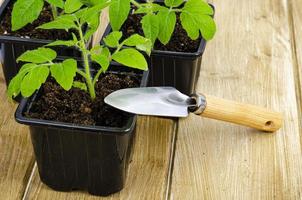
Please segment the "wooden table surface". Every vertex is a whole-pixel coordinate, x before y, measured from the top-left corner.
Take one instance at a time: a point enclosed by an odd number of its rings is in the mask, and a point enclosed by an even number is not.
[[[302,59],[302,0],[211,0],[216,8],[216,19],[218,30],[214,39],[208,43],[203,58],[200,77],[197,90],[211,95],[267,107],[275,110],[279,110],[284,114],[285,120],[283,128],[275,134],[263,133],[255,130],[191,115],[185,119],[174,120],[154,117],[139,117],[133,157],[129,170],[125,188],[120,192],[103,199],[191,199],[249,199],[253,200],[264,199],[302,199],[301,109]],[[0,78],[0,200],[34,199],[40,200],[49,199],[102,199],[83,192],[56,192],[41,183],[36,169],[28,128],[15,122],[14,113],[16,106],[8,101],[5,95],[6,89],[2,72]]]

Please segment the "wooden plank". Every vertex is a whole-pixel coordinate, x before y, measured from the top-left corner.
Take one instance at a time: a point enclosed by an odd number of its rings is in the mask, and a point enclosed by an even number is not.
[[[0,183],[1,199],[21,199],[23,195],[30,173],[34,163],[33,153],[30,140],[29,133],[28,129],[24,126],[20,125],[16,123],[14,117],[14,113],[16,108],[16,104],[8,101],[6,94],[6,89],[5,82],[2,71],[0,69],[0,114],[0,164]]]
[[[175,131],[175,121],[169,119],[165,119],[150,117],[139,117],[137,124],[137,132],[134,143],[135,145],[132,160],[129,166],[128,176],[126,180],[125,188],[120,192],[103,199],[106,199],[149,199],[165,199],[168,179],[168,173],[170,166],[170,158],[172,153],[172,149]],[[24,199],[41,199],[45,200],[49,199],[58,199],[62,200],[66,199],[82,199],[80,200],[89,199],[102,199],[104,198],[89,195],[88,193],[75,191],[71,192],[57,192],[49,188],[41,182],[36,167],[33,177],[27,193]]]
[[[297,95],[297,99],[299,107],[299,116],[301,119],[302,103],[301,105],[302,95],[302,37],[301,39],[302,31],[302,14],[300,9],[302,9],[302,0],[288,0],[289,2],[289,14],[290,12],[289,21],[293,31],[292,32],[292,49],[294,53],[293,56],[293,60],[296,67],[293,69],[295,69],[296,86]],[[300,122],[301,131],[302,130],[302,126]]]
[[[302,160],[299,129],[296,97],[294,77],[294,63],[292,59],[291,34],[289,23],[288,6],[287,1],[275,0],[264,1],[260,0],[247,1],[235,0],[213,0],[216,10],[216,19],[218,26],[218,31],[214,40],[209,42],[203,59],[202,68],[198,91],[225,98],[263,106],[282,111],[285,121],[283,128],[275,134],[264,133],[250,129],[191,115],[189,118],[180,120],[179,124],[171,189],[170,194],[171,199],[301,199],[302,185]],[[297,7],[297,13],[301,10]],[[301,8],[301,0],[299,4]]]

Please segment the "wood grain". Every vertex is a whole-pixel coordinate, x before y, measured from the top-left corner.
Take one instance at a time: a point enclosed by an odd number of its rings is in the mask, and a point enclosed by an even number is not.
[[[294,70],[295,76],[295,80],[297,96],[297,100],[299,109],[299,117],[301,120],[302,114],[302,102],[301,104],[302,98],[302,37],[301,39],[302,33],[302,14],[301,10],[302,4],[302,0],[288,0],[289,4],[289,23],[292,29],[292,37],[291,41],[292,41],[293,60],[295,66]],[[302,123],[300,123],[300,129],[302,132]],[[302,143],[302,139],[301,137],[301,141]]]
[[[218,25],[218,31],[214,40],[208,43],[202,65],[198,91],[224,98],[266,107],[282,112],[285,119],[283,128],[275,134],[268,134],[250,129],[208,119],[203,119],[197,116],[192,115],[188,118],[179,121],[178,136],[175,153],[175,158],[170,196],[173,199],[301,199],[302,185],[302,175],[301,148],[294,77],[295,68],[291,45],[291,29],[289,23],[288,6],[287,1],[273,0],[236,1],[232,0],[212,0],[217,9],[215,17]],[[301,10],[301,2],[297,11]]]
[[[80,200],[89,199],[121,199],[125,200],[140,199],[164,199],[166,195],[169,169],[170,165],[170,157],[171,157],[175,131],[175,121],[168,119],[164,119],[152,117],[139,117],[137,124],[137,134],[134,143],[135,145],[132,160],[129,166],[128,176],[126,182],[125,188],[120,192],[110,196],[108,198],[104,198],[92,196],[87,193],[74,191],[72,192],[57,192],[49,188],[40,181],[36,168],[29,188],[25,197],[25,199],[36,200],[58,199],[62,200],[66,199],[82,199]]]
[[[8,101],[6,94],[6,89],[4,77],[3,77],[2,68],[0,71],[0,116],[0,185],[0,199],[10,200],[21,199],[23,195],[31,170],[33,166],[34,162],[33,154],[28,129],[24,126],[20,125],[16,123],[14,117],[14,113],[16,108],[16,104]],[[0,63],[0,69],[2,67]]]

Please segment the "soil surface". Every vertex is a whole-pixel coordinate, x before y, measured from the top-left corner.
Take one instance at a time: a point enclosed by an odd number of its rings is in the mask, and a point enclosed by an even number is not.
[[[57,121],[71,123],[79,125],[92,125],[103,126],[120,127],[124,126],[129,118],[130,114],[116,109],[104,103],[104,98],[112,92],[120,89],[134,87],[138,87],[140,82],[137,75],[118,75],[109,73],[100,77],[96,85],[96,99],[92,101],[89,94],[86,92],[77,88],[73,88],[67,92],[52,79],[49,80],[42,86],[43,92],[40,98],[32,104],[30,111],[25,113],[25,116],[32,118]]]
[[[50,5],[45,5],[38,19],[36,20],[32,23],[27,25],[21,29],[14,31],[11,30],[11,14],[13,6],[12,4],[9,4],[4,11],[4,16],[1,21],[0,24],[0,35],[7,35],[25,38],[45,39],[50,40],[58,40],[56,39],[64,40],[69,39],[71,38],[69,33],[63,30],[47,30],[37,29],[35,28],[47,22],[49,22],[53,20],[51,9]]]
[[[167,51],[186,52],[196,52],[198,49],[200,42],[200,38],[196,40],[191,40],[188,36],[185,30],[182,28],[179,16],[179,14],[177,14],[177,19],[175,27],[175,29],[170,40],[168,44],[164,45],[157,40],[154,45],[154,49],[159,50]],[[141,35],[144,35],[140,21],[141,21],[143,15],[139,14],[129,14],[128,18],[122,27],[121,30],[123,33],[125,38],[126,38],[135,33],[137,33]]]

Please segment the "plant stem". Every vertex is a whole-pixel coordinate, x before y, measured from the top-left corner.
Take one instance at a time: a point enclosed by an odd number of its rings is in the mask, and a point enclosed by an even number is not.
[[[55,6],[51,5],[52,13],[54,20],[58,17],[58,15],[57,8]]]
[[[130,0],[130,2],[138,8],[142,7],[139,3],[134,0]]]
[[[171,11],[178,12],[182,12],[182,9],[171,9]]]
[[[89,60],[87,51],[84,38],[83,35],[82,29],[81,28],[81,24],[77,21],[78,26],[78,30],[80,37],[80,46],[82,51],[82,55],[84,62],[84,66],[86,77],[85,77],[89,93],[92,99],[94,100],[96,97],[95,89],[92,81],[92,77],[90,71]]]
[[[93,80],[93,85],[95,85],[99,77],[103,71],[104,70],[100,69],[95,76]]]
[[[77,72],[79,74],[86,79],[87,78],[85,73],[82,71],[78,69]]]

